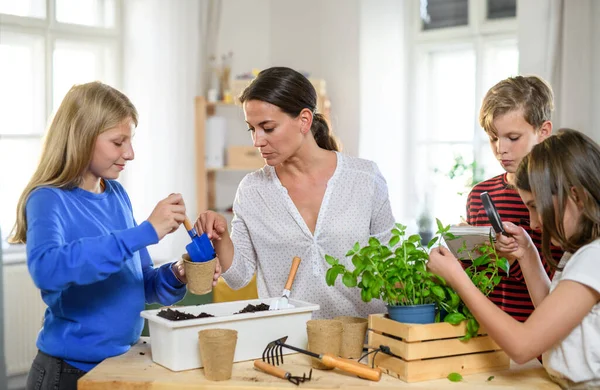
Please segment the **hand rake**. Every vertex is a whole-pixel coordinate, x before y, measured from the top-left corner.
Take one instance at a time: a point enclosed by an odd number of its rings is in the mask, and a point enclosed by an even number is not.
[[[337,368],[343,371],[356,375],[361,378],[379,382],[382,374],[380,368],[372,368],[352,360],[338,357],[330,353],[319,354],[285,344],[287,340],[287,336],[281,338],[269,343],[265,349],[262,356],[262,360],[274,365],[278,365],[283,362],[283,356],[282,349],[287,348],[320,360],[325,366],[332,368]]]

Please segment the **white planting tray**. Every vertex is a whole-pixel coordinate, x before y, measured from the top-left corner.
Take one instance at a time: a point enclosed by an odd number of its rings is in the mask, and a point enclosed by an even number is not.
[[[172,309],[191,314],[197,315],[203,312],[214,315],[214,317],[176,321],[171,321],[156,315],[161,309],[141,311],[141,316],[148,320],[152,357],[153,361],[173,371],[178,371],[199,368],[203,366],[201,361],[198,344],[198,331],[217,328],[237,330],[238,334],[234,362],[256,359],[261,357],[264,350],[268,343],[284,336],[289,336],[286,343],[301,348],[307,348],[307,341],[306,322],[312,318],[312,312],[320,309],[319,305],[291,299],[289,303],[295,306],[294,308],[252,313],[235,314],[250,304],[270,303],[274,298],[267,298],[192,306],[172,307]],[[295,353],[293,350],[283,349],[284,354]]]

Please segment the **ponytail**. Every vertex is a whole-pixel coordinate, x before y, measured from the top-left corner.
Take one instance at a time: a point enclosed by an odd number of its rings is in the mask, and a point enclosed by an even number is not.
[[[338,142],[331,132],[329,123],[323,114],[315,113],[313,117],[313,123],[312,121],[311,131],[316,142],[319,147],[326,150],[335,151],[339,151]]]

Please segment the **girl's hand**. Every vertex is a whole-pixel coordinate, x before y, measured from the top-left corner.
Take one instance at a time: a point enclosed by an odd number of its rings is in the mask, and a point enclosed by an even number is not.
[[[496,245],[495,243],[496,250],[506,257],[510,261],[510,256],[514,259],[524,259],[532,249],[535,250],[535,247],[530,237],[523,228],[508,222],[503,223],[504,229],[513,237],[508,237],[501,234],[496,234]]]
[[[178,280],[184,284],[187,284],[187,278],[185,272],[184,264],[183,259],[181,259],[176,262],[172,263],[171,267],[174,273]]]
[[[172,194],[160,201],[156,206],[147,220],[152,224],[160,240],[169,234],[177,230],[186,217],[186,208],[181,194]]]
[[[172,263],[172,269],[177,278],[181,283],[187,284],[187,278],[185,272],[184,262],[182,258],[179,261]],[[213,278],[213,284],[212,282],[213,287],[217,285],[218,278],[219,278],[222,272],[219,260],[217,257],[215,272]]]
[[[210,240],[221,240],[224,234],[227,234],[227,222],[225,218],[221,215],[213,211],[208,210],[200,214],[195,224],[195,228],[199,236],[200,234],[206,233]]]
[[[433,248],[429,254],[429,259],[427,266],[430,271],[446,280],[451,286],[454,286],[459,275],[464,274],[464,271],[459,261],[447,248],[440,246]]]

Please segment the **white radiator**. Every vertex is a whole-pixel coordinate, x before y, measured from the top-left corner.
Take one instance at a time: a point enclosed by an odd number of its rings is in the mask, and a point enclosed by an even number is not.
[[[28,372],[32,362],[37,352],[36,343],[37,335],[42,325],[43,316],[46,306],[41,299],[40,292],[35,286],[24,263],[10,264],[5,263],[3,270],[4,322],[5,358],[8,376],[24,374]]]

